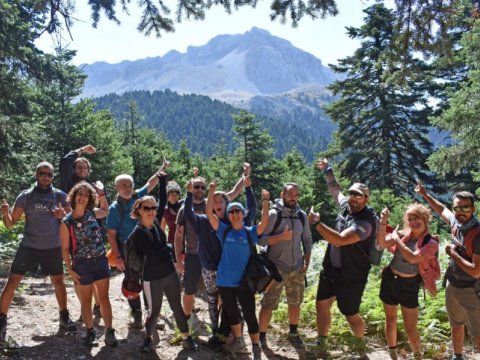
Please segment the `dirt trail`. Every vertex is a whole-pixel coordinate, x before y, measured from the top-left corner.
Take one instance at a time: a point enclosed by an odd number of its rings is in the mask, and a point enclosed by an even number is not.
[[[236,356],[226,353],[215,353],[202,343],[200,352],[183,351],[179,341],[174,341],[178,336],[174,328],[173,317],[165,300],[163,313],[167,316],[166,330],[157,332],[159,336],[154,339],[157,344],[155,353],[145,355],[138,351],[143,339],[143,330],[128,328],[128,305],[126,299],[120,294],[121,273],[112,277],[110,295],[114,317],[114,325],[120,344],[115,348],[105,346],[103,335],[104,326],[101,320],[96,319],[97,344],[92,349],[81,346],[79,338],[83,330],[79,325],[80,331],[73,333],[64,333],[58,331],[58,311],[52,287],[47,279],[32,277],[26,278],[16,296],[9,312],[7,338],[13,348],[0,350],[0,359],[50,359],[54,360],[73,359],[181,359],[211,360],[216,359],[237,359],[246,360],[249,356]],[[277,360],[315,359],[314,354],[305,350],[298,352],[283,338],[287,330],[276,327],[269,335],[269,349],[264,351],[264,359]],[[204,322],[208,322],[208,315],[205,302],[197,298],[196,305],[199,309],[195,327],[201,341],[208,338],[208,328]],[[78,319],[80,312],[79,304],[74,293],[72,284],[70,281],[67,285],[69,307],[72,319]],[[369,354],[370,360],[383,360],[388,359],[387,353],[379,347]],[[348,354],[339,351],[331,354],[330,359],[349,359]],[[466,359],[480,359],[470,352]],[[6,279],[2,278],[0,284],[2,289]]]

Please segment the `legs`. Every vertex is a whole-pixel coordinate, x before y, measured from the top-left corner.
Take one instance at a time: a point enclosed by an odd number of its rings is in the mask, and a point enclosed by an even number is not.
[[[346,316],[346,319],[349,324],[349,325],[354,336],[358,338],[363,338],[364,336],[365,329],[365,325],[363,320],[359,314],[357,312],[357,314]]]
[[[97,294],[96,297],[97,304],[100,304],[100,309],[105,326],[108,329],[112,328],[112,310],[110,301],[109,296],[109,277],[101,280],[97,281],[93,284],[93,291],[94,295]]]
[[[318,336],[327,337],[329,329],[331,325],[331,307],[334,301],[335,301],[335,297],[331,297],[331,298],[323,300],[317,300],[316,305],[316,318],[317,332]]]
[[[67,297],[65,284],[64,280],[64,276],[63,274],[61,275],[54,275],[50,276],[51,281],[53,286],[54,286],[55,294],[59,308],[60,311],[67,309]],[[83,317],[83,312],[82,315]]]
[[[81,305],[81,312],[83,321],[87,329],[92,329],[93,327],[92,301],[93,289],[93,283],[88,285],[77,285],[77,294],[79,298]]]
[[[4,287],[1,294],[0,299],[0,314],[7,314],[11,303],[15,294],[16,289],[24,277],[25,276],[17,274],[11,273],[10,272],[7,282]]]
[[[412,352],[416,353],[421,351],[421,343],[419,335],[417,330],[418,312],[418,308],[414,308],[412,309],[401,306],[401,310],[402,312],[405,331],[409,341],[412,351]]]
[[[397,309],[398,309],[397,305],[390,305],[384,303],[385,321],[385,335],[388,347],[392,348],[397,346]]]
[[[463,352],[463,348],[465,332],[465,327],[466,326],[462,325],[460,326],[452,327],[451,330],[452,345],[454,354],[462,354]]]
[[[156,329],[156,325],[157,319],[161,309],[163,298],[163,279],[159,280],[149,281],[144,281],[143,286],[145,296],[147,300],[148,306],[148,314],[146,319],[145,324],[146,337],[151,337]]]

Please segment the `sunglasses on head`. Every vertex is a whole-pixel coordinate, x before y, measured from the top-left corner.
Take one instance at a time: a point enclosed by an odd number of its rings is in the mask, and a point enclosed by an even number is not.
[[[356,192],[349,192],[349,196],[357,199],[360,199],[364,197],[364,195],[362,195]]]
[[[194,185],[194,186],[193,188],[197,190],[199,189],[204,190],[206,190],[206,186],[202,185]]]
[[[53,178],[54,174],[53,176],[53,173],[47,172],[40,172],[39,171],[38,176],[48,177],[49,178]]]
[[[231,214],[242,213],[242,210],[237,208],[233,208],[235,209],[232,209],[227,213]]]
[[[150,206],[152,207],[146,206],[142,206],[142,210],[145,211],[156,211],[158,208],[158,206]]]
[[[454,212],[458,213],[459,212],[469,212],[472,208],[473,207],[469,205],[467,206],[456,206],[452,208]]]

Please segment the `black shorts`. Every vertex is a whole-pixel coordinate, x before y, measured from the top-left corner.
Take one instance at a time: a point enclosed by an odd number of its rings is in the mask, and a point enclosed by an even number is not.
[[[361,301],[368,277],[368,275],[354,280],[341,280],[340,274],[341,276],[340,270],[322,270],[320,273],[320,277],[316,299],[318,301],[328,299],[335,296],[337,301],[337,305],[341,313],[345,316],[350,316],[359,313]]]
[[[202,268],[200,262],[199,256],[196,254],[189,254],[185,254],[184,267],[184,271],[183,282],[185,294],[190,295],[194,295],[197,291],[199,282],[201,278],[202,272]]]
[[[418,296],[421,282],[421,277],[419,276],[405,278],[394,274],[389,266],[382,270],[382,278],[380,288],[380,298],[385,304],[392,305],[400,305],[406,308],[413,309],[419,306]]]
[[[63,275],[63,261],[61,247],[50,249],[34,249],[20,244],[10,269],[11,273],[20,275],[24,275],[28,272],[34,273],[37,271],[39,264],[43,275],[47,276],[48,275],[54,276]]]
[[[90,285],[96,281],[111,277],[111,271],[106,257],[107,256],[103,255],[95,258],[75,258],[74,270],[80,277],[80,281],[79,279],[81,285]]]

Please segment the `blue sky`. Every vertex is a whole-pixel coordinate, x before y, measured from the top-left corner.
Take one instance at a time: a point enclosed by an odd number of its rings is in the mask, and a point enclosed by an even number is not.
[[[229,15],[219,7],[206,12],[206,17],[204,21],[183,20],[175,25],[176,29],[175,33],[164,33],[160,39],[153,36],[147,37],[136,30],[141,15],[134,2],[130,3],[130,17],[118,10],[118,16],[122,25],[109,21],[103,16],[97,29],[91,27],[90,10],[86,0],[77,0],[75,18],[78,19],[71,30],[73,37],[72,41],[66,32],[62,36],[62,44],[78,51],[74,63],[78,65],[98,61],[117,63],[123,60],[134,60],[149,57],[161,56],[173,49],[186,53],[188,45],[198,46],[206,44],[213,37],[220,34],[235,34],[244,33],[254,26],[267,30],[273,35],[289,40],[295,46],[316,56],[325,64],[336,63],[338,59],[352,54],[360,43],[347,37],[344,26],[361,26],[363,17],[363,9],[373,4],[373,0],[337,0],[339,16],[313,20],[309,18],[302,19],[297,28],[292,28],[290,21],[283,25],[278,20],[274,22],[270,21],[270,0],[259,1],[256,9],[244,7]],[[52,52],[54,47],[52,37],[45,33],[36,43],[43,51]],[[173,11],[177,0],[167,0],[167,4]]]

